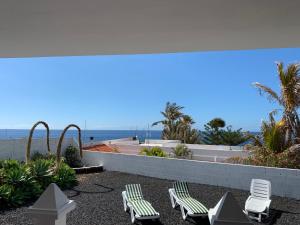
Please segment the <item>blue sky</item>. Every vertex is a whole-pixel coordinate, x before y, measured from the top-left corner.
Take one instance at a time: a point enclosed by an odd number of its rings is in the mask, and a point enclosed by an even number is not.
[[[196,127],[202,129],[204,123],[215,117],[221,117],[226,120],[227,124],[237,128],[254,131],[258,131],[262,119],[266,119],[269,112],[277,106],[258,94],[252,83],[258,81],[279,91],[279,84],[277,78],[275,61],[282,61],[287,64],[300,60],[300,48],[296,49],[286,49],[210,52],[136,55],[67,57],[0,59],[0,85],[1,93],[0,128],[29,128],[36,120],[46,120],[52,128],[60,129],[69,123],[75,123],[83,127],[86,120],[88,129],[144,129],[153,122],[161,119],[160,111],[163,110],[167,101],[174,102],[185,107],[184,112],[191,115],[196,122]]]

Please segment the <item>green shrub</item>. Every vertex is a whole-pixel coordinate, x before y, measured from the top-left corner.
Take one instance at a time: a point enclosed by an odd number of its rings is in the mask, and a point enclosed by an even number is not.
[[[10,196],[11,196],[12,190],[11,191],[12,187],[9,185],[5,184],[0,186],[0,208],[2,208],[7,205],[8,205]]]
[[[191,156],[192,153],[191,150],[189,150],[187,146],[183,144],[179,144],[174,148],[172,150],[173,154],[177,157],[188,158],[186,157]]]
[[[43,154],[39,152],[34,152],[32,156],[31,155],[31,160],[34,161],[41,159],[45,159],[54,160],[56,159],[56,155],[51,153]]]
[[[64,163],[61,163],[59,167],[55,173],[54,180],[54,181],[60,188],[65,189],[70,188],[76,185],[77,183],[75,171],[71,167]]]
[[[4,169],[5,170],[13,169],[14,168],[18,168],[20,167],[20,163],[19,161],[10,159],[11,160],[2,160],[0,164],[0,168]]]
[[[31,161],[30,164],[26,165],[25,164],[15,160],[4,160],[0,161],[0,207],[15,207],[23,205],[27,202],[35,200],[45,189],[50,183],[54,182],[58,184],[63,189],[72,187],[76,184],[76,180],[75,171],[66,164],[62,162],[60,167],[55,171],[55,161],[52,159],[36,159],[35,161]]]
[[[243,132],[242,129],[232,130],[232,126],[228,126],[225,128],[226,124],[224,120],[220,118],[216,118],[204,125],[205,129],[202,133],[201,137],[204,144],[213,145],[229,145],[233,146],[242,144],[249,140],[250,138],[249,133],[247,132]]]
[[[18,206],[23,204],[28,200],[36,198],[42,191],[40,184],[36,181],[30,172],[30,168],[25,165],[20,163],[17,165],[12,161],[6,163],[6,167],[4,167],[2,172],[3,174],[3,178],[2,182],[5,187],[4,190],[9,190],[9,194],[6,195],[6,200],[9,206]],[[9,168],[12,164],[14,167]]]
[[[144,148],[140,151],[140,154],[150,156],[164,157],[168,156],[167,155],[162,149],[158,147],[155,147],[149,148],[146,147]]]
[[[32,161],[29,166],[30,166],[31,173],[32,175],[35,179],[41,186],[44,190],[51,182],[52,184],[54,173],[54,169],[55,161],[51,160],[41,159],[37,159],[39,160]]]
[[[82,165],[80,158],[79,151],[76,147],[70,145],[70,146],[67,147],[65,151],[65,161],[69,166],[74,168],[75,167],[81,167]]]
[[[275,152],[269,149],[264,147],[254,146],[248,146],[248,147],[251,151],[251,152],[250,156],[246,158],[236,157],[231,158],[226,161],[230,163],[243,164],[261,166],[273,167],[286,168],[296,169],[300,169],[300,144],[298,145],[294,145],[282,152],[278,153]]]

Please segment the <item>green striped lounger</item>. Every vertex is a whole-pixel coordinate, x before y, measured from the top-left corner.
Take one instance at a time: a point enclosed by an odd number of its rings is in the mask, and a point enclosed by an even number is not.
[[[130,210],[131,218],[132,223],[134,223],[136,218],[137,219],[142,220],[149,219],[153,219],[151,220],[157,219],[160,217],[159,213],[156,211],[148,201],[144,200],[140,184],[129,184],[125,186],[126,190],[122,192],[123,202],[124,206],[124,210],[126,211]]]
[[[173,188],[169,189],[169,191],[172,207],[174,208],[179,205],[182,213],[182,216],[184,220],[189,216],[193,217],[202,216],[207,216],[208,210],[204,205],[195,199],[191,197],[188,190],[188,186],[186,182],[178,182],[178,181],[173,184]]]

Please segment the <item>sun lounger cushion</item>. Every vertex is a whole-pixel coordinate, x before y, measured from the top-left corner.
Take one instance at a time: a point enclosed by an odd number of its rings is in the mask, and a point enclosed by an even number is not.
[[[185,206],[191,210],[193,214],[204,214],[208,213],[208,209],[201,203],[189,195],[188,186],[186,182],[175,182],[174,185],[174,189],[176,194],[179,199]]]
[[[134,209],[136,213],[140,215],[141,216],[153,216],[157,215],[157,213],[150,203],[148,201],[142,200],[137,200],[135,201],[130,201],[130,203]]]
[[[138,215],[142,217],[149,216],[154,216],[158,214],[149,202],[143,199],[143,197],[140,184],[130,184],[125,186],[126,190],[126,193],[128,201],[132,206],[134,210]]]
[[[143,197],[140,184],[129,184],[125,186],[126,190],[126,194],[127,194],[128,201],[143,200]]]

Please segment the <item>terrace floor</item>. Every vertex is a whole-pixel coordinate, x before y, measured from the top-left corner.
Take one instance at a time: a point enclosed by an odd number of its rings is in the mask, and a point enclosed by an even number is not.
[[[106,171],[101,173],[78,175],[79,185],[73,189],[65,192],[69,198],[75,200],[77,204],[76,209],[69,214],[67,220],[67,225],[127,225],[131,224],[129,214],[123,211],[123,207],[121,193],[124,189],[124,185],[130,183],[140,183],[142,187],[145,199],[149,200],[161,215],[160,223],[155,224],[174,225],[200,224],[209,225],[208,219],[204,219],[183,221],[179,210],[172,209],[168,194],[168,190],[172,185],[172,181],[140,176],[117,172],[110,172]],[[273,201],[271,205],[271,218],[263,224],[277,224],[279,225],[300,224],[300,201],[278,197],[272,197]],[[198,184],[189,184],[190,190],[192,196],[199,200],[209,208],[213,207],[219,200],[226,191],[231,191],[239,202],[242,208],[249,192],[232,189]],[[22,207],[14,210],[0,212],[0,225],[31,225],[33,224],[26,214],[26,207]],[[154,224],[151,222],[142,224]]]

